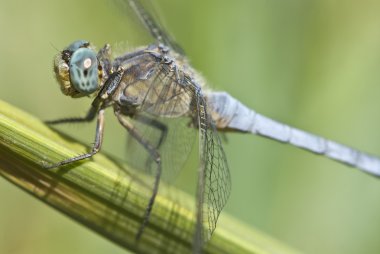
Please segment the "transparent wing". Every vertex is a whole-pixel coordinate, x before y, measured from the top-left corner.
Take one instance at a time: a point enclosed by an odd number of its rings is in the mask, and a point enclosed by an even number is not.
[[[162,26],[162,25],[158,23],[139,0],[116,0],[123,8],[131,9],[136,15],[140,22],[147,30],[158,42],[163,44],[169,47],[181,55],[185,55],[184,51],[175,41],[170,35]]]
[[[159,65],[155,73],[147,80],[131,84],[134,88],[130,87],[130,89],[142,90],[146,91],[144,97],[141,107],[132,119],[134,126],[139,132],[159,153],[161,157],[162,169],[162,176],[165,181],[172,181],[176,177],[186,161],[190,153],[196,138],[196,130],[193,125],[193,121],[189,113],[191,105],[192,92],[190,90],[178,83],[175,72],[170,71],[166,65]],[[154,163],[148,152],[132,137],[128,135],[127,152],[126,159],[131,165],[148,173],[154,175]]]
[[[192,149],[196,135],[196,130],[189,128],[187,119],[173,118],[166,118],[154,116],[145,113],[141,113],[133,119],[134,126],[139,132],[158,152],[160,156],[162,165],[162,178],[164,181],[171,182],[177,177],[178,173],[183,167]],[[143,170],[148,174],[155,175],[155,163],[147,150],[132,137],[128,134],[127,143],[127,151],[126,160],[134,167],[138,169]]]
[[[209,239],[215,229],[218,217],[226,203],[230,194],[231,188],[231,181],[229,169],[224,151],[219,137],[210,115],[209,114],[205,100],[200,91],[198,91],[197,98],[200,141],[200,166],[197,197],[198,203],[198,221],[199,219],[195,239],[196,245],[202,246],[203,242]]]
[[[158,64],[154,72],[149,79],[134,83],[128,87],[132,90],[144,90],[143,100],[134,120],[142,130],[144,138],[152,143],[158,150],[161,155],[164,174],[175,175],[186,160],[195,139],[196,130],[199,129],[200,157],[200,164],[197,194],[197,222],[195,247],[201,248],[204,242],[210,238],[216,226],[218,216],[226,203],[230,193],[231,183],[229,169],[220,139],[207,109],[207,105],[199,87],[187,76],[166,64]],[[139,167],[150,171],[148,155],[146,151],[143,159],[141,150],[136,143],[129,146],[130,160],[140,163]],[[166,135],[161,134],[165,128],[169,129]]]

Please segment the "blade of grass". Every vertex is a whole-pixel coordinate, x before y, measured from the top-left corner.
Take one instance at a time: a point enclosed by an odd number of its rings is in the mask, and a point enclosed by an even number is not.
[[[19,187],[25,190],[42,201],[112,241],[127,249],[140,253],[190,253],[192,244],[194,220],[192,209],[193,199],[180,191],[164,184],[160,184],[160,191],[153,209],[149,224],[139,242],[135,242],[136,233],[140,225],[147,202],[151,194],[149,186],[149,177],[142,175],[125,165],[102,154],[96,155],[94,159],[81,162],[58,169],[46,170],[41,165],[61,160],[85,152],[86,148],[81,144],[54,131],[32,116],[0,100],[0,175]],[[223,214],[220,220],[216,231],[206,247],[205,253],[296,253],[289,248],[257,231],[247,228],[233,219]],[[170,193],[176,193],[175,198],[171,197]]]

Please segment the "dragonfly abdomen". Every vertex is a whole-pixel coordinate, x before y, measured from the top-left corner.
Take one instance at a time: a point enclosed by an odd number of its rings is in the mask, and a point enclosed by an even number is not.
[[[296,128],[294,128],[266,117],[250,109],[227,93],[223,92],[211,92],[206,95],[211,108],[211,115],[218,129],[222,131],[248,132],[262,136],[285,143],[319,154],[323,155],[329,158],[356,168],[376,176],[380,176],[380,160],[379,158],[327,139]]]

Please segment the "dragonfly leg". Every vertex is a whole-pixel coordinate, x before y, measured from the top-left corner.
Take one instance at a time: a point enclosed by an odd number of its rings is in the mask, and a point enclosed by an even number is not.
[[[143,221],[137,233],[136,238],[137,242],[140,239],[144,229],[147,224],[148,224],[150,216],[155,200],[158,191],[159,183],[161,175],[161,159],[160,155],[155,147],[150,144],[147,140],[143,138],[136,128],[135,128],[131,122],[127,120],[125,116],[121,114],[119,110],[115,109],[115,114],[120,123],[124,126],[131,135],[134,138],[148,151],[150,155],[153,160],[157,165],[157,172],[155,177],[152,195],[150,199],[144,214]]]
[[[45,168],[50,169],[59,167],[65,165],[70,164],[77,161],[92,157],[94,155],[98,152],[99,152],[102,144],[104,129],[104,109],[101,109],[98,114],[96,131],[95,140],[95,141],[92,147],[91,152],[71,158],[67,159],[51,165],[46,165]]]
[[[135,120],[142,123],[153,127],[161,131],[161,134],[158,142],[156,146],[154,147],[158,150],[162,144],[165,140],[167,136],[168,131],[168,127],[163,123],[157,120],[144,116],[140,116]]]
[[[87,113],[84,117],[80,117],[64,118],[60,119],[52,120],[45,121],[46,124],[53,125],[68,123],[77,123],[90,122],[95,118],[97,109],[95,107],[91,107]]]
[[[135,119],[138,121],[142,123],[153,127],[157,129],[161,132],[159,140],[157,144],[154,144],[154,149],[159,150],[159,149],[166,138],[168,131],[168,129],[166,125],[159,121],[145,116],[141,116]],[[146,169],[147,168],[149,168],[153,162],[148,157],[145,164]]]

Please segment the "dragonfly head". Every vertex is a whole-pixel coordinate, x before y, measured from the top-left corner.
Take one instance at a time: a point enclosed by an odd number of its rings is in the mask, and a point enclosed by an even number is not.
[[[102,78],[102,69],[97,58],[95,50],[90,43],[84,40],[79,40],[72,43],[55,57],[54,64],[54,69],[57,81],[59,82],[62,92],[66,95],[76,98],[86,96],[92,94],[100,88],[100,81]]]

